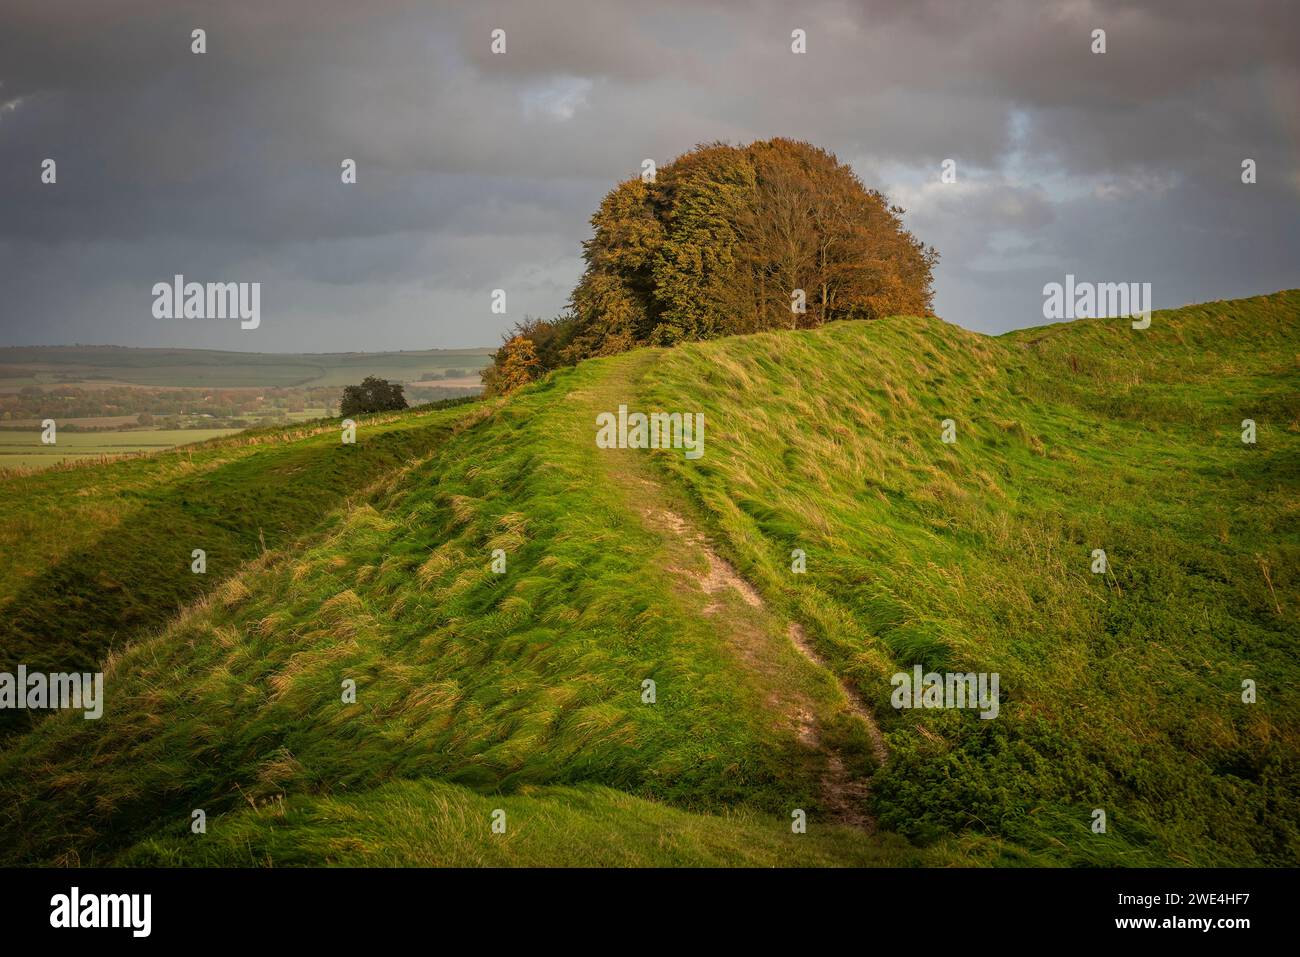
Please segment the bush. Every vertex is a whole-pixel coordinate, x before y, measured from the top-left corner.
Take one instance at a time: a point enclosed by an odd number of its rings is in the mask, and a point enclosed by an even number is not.
[[[503,393],[508,393],[530,382],[536,377],[539,362],[533,340],[521,335],[517,335],[507,340],[495,356],[496,378],[494,382],[494,390]]]
[[[392,383],[380,378],[369,376],[359,385],[352,385],[345,387],[340,404],[340,415],[344,417],[359,414],[406,409],[408,404],[404,396],[404,387],[399,383]]]

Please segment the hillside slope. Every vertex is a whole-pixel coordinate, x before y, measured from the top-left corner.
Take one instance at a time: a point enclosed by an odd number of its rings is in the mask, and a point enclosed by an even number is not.
[[[0,759],[0,858],[9,863],[1043,863],[1268,864],[1300,862],[1297,667],[1300,292],[1158,313],[1147,331],[1118,320],[1080,322],[989,339],[931,319],[900,318],[730,339],[584,362],[502,401],[464,409],[422,454],[390,467],[371,495],[343,504],[292,548],[270,549],[155,634],[145,628],[105,666],[109,701],[102,721],[58,714],[13,740]],[[595,416],[620,407],[706,413],[705,455],[596,448]],[[1001,708],[993,721],[967,711],[895,711],[889,677],[913,669],[1000,672]],[[95,486],[99,472],[87,467],[64,495]],[[1259,443],[1241,444],[1241,419],[1258,421]],[[1110,556],[1109,574],[1090,573],[1093,548]],[[789,833],[794,809],[808,813],[808,835]],[[1258,681],[1259,703],[1240,702],[1244,678]],[[194,808],[207,811],[208,834],[189,832]],[[491,833],[490,813],[506,810],[507,834]],[[1090,832],[1095,808],[1107,811],[1107,834]],[[792,550],[807,552],[807,573],[791,573]],[[957,442],[941,442],[941,420],[954,419]],[[347,680],[356,681],[356,703],[340,700]]]
[[[213,590],[267,548],[283,547],[308,530],[328,511],[411,458],[424,455],[442,441],[467,410],[457,407],[361,418],[357,442],[343,445],[338,423],[323,421],[293,427],[252,431],[159,454],[6,477],[0,511],[0,671],[12,671],[18,663],[42,671],[92,668],[112,650],[165,622],[186,603]],[[35,716],[0,710],[0,732],[10,730]],[[191,571],[195,548],[206,553],[203,573]]]
[[[712,343],[666,355],[645,395],[650,406],[700,408],[717,427],[702,463],[659,459],[689,488],[746,577],[807,628],[836,671],[860,689],[886,726],[893,758],[875,786],[881,823],[920,839],[971,828],[1078,862],[1222,864],[1294,863],[1300,855],[1296,661],[1300,555],[1300,294],[1294,292],[1160,312],[1145,331],[1121,319],[1076,322],[989,339],[931,320],[893,319],[870,326],[840,325],[805,336],[756,336],[739,343]],[[1003,701],[997,721],[957,711],[894,711],[889,676],[919,664],[928,671],[998,671]],[[788,573],[793,547],[808,554],[807,575]],[[1093,549],[1106,550],[1109,573],[1092,574]],[[1258,443],[1242,444],[1241,422],[1257,421]],[[1107,811],[1108,834],[1090,832],[1095,809]],[[1241,702],[1245,679],[1258,683],[1258,704]],[[941,420],[955,420],[956,443],[941,443]]]

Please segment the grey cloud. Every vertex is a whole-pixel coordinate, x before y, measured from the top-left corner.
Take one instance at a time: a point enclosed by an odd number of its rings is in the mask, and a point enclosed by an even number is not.
[[[1300,226],[1298,6],[1285,2],[1011,2],[983,5],[924,2],[579,2],[420,3],[415,0],[229,0],[218,5],[180,0],[9,0],[0,22],[0,344],[74,340],[277,349],[394,348],[489,343],[525,312],[546,315],[561,309],[580,270],[589,217],[604,192],[650,157],[662,163],[700,142],[794,135],[830,149],[908,207],[907,225],[941,251],[936,310],[948,320],[989,331],[1041,322],[1041,285],[1065,271],[1102,276],[1135,270],[1154,283],[1158,305],[1296,286]],[[182,324],[159,326],[140,307],[152,282],[173,272],[265,283],[265,321],[254,337]],[[510,317],[487,313],[486,292],[501,285],[510,291]],[[39,162],[48,155],[59,161],[58,186],[39,184]],[[349,156],[360,164],[356,186],[339,184],[339,162]],[[939,162],[957,159],[959,184],[939,185]],[[193,27],[208,30],[208,55],[188,52]],[[1258,160],[1259,184],[1240,184],[1240,160]],[[788,53],[793,28],[808,30],[808,55]],[[507,30],[508,54],[490,54],[490,30]],[[1107,29],[1108,53],[1089,53],[1092,28]]]

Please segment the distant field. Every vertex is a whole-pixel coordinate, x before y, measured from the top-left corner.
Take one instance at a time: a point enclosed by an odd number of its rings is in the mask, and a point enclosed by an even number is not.
[[[67,461],[140,451],[154,451],[202,441],[240,431],[231,429],[137,430],[88,433],[61,432],[55,445],[42,445],[38,429],[31,432],[0,431],[0,468],[44,468]]]
[[[329,414],[329,410],[324,407],[305,408],[302,412],[292,412],[286,413],[286,417],[289,421],[294,422],[307,421],[312,419],[325,417]]]
[[[137,426],[137,415],[115,415],[113,416],[87,416],[59,418],[58,422],[59,426],[74,425],[81,427],[121,430]],[[6,429],[13,428],[27,428],[39,430],[42,426],[42,419],[36,418],[6,420],[3,424]]]
[[[226,352],[214,350],[146,349],[104,346],[73,346],[69,347],[13,347],[0,349],[0,391],[16,391],[26,386],[74,385],[84,388],[130,385],[153,387],[254,388],[342,386],[372,375],[400,382],[417,382],[426,374],[458,370],[474,385],[478,385],[477,371],[488,363],[492,349],[430,350],[375,353],[283,354]]]
[[[476,371],[472,376],[465,376],[429,381],[408,383],[406,389],[408,396],[423,389],[438,388],[453,388],[457,389],[474,388],[481,388],[482,381],[479,375]]]

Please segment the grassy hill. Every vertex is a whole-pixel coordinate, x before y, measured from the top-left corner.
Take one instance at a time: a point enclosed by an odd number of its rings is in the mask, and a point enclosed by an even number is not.
[[[0,760],[0,859],[6,863],[379,864],[1294,864],[1300,861],[1298,612],[1300,553],[1300,291],[1157,313],[1146,331],[1119,320],[1091,320],[987,338],[932,319],[899,318],[632,352],[561,371],[507,399],[391,417],[342,450],[335,433],[275,444],[282,458],[234,458],[191,473],[173,456],[5,480],[5,617],[29,624],[0,638],[5,661],[83,663],[107,651],[105,717],[55,714],[9,739]],[[705,412],[705,454],[596,448],[595,416],[619,408]],[[918,664],[931,671],[998,671],[1001,714],[891,708],[890,676]],[[187,564],[191,539],[227,540],[222,577],[196,591]],[[86,625],[62,610],[92,608],[117,585],[144,616],[104,633],[116,611]],[[136,567],[178,615],[133,592]],[[159,560],[165,529],[189,521],[166,545],[181,561]],[[1258,422],[1258,444],[1240,442],[1241,419]],[[1107,550],[1109,573],[1089,571],[1095,548]],[[191,811],[206,810],[207,834],[190,833]],[[1242,680],[1258,682],[1258,703],[1241,702]],[[807,813],[808,834],[791,834],[793,810]],[[791,573],[792,550],[806,551],[807,573]],[[942,419],[955,420],[957,442],[940,441]],[[1106,810],[1107,833],[1091,833],[1094,809]],[[505,811],[507,833],[491,832],[495,810]],[[276,527],[264,550],[254,528]]]
[[[318,522],[321,514],[356,495],[413,457],[427,454],[448,432],[460,414],[453,408],[361,417],[356,444],[343,445],[337,423],[321,421],[294,428],[253,431],[152,456],[9,477],[0,504],[0,609],[0,670],[12,671],[19,662],[37,670],[89,669],[130,640],[165,622],[188,602],[209,592],[267,549],[288,545]],[[0,733],[32,714],[0,710]],[[191,555],[196,547],[206,552],[206,572],[194,574]]]

